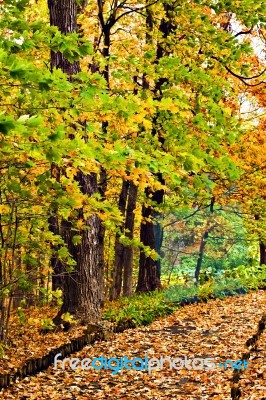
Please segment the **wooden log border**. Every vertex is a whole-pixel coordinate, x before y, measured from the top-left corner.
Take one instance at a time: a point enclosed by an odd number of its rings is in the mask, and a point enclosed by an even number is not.
[[[250,357],[252,352],[256,351],[256,347],[260,337],[266,328],[266,314],[263,314],[258,324],[257,332],[250,338],[246,341],[246,347],[251,349],[249,351],[242,354],[242,360],[249,360]],[[241,390],[241,376],[243,372],[243,369],[240,370],[234,369],[233,376],[231,380],[231,400],[240,400],[242,395]]]
[[[124,323],[120,323],[115,326],[111,324],[107,330],[102,328],[96,328],[93,326],[89,326],[86,331],[82,336],[69,340],[71,341],[51,350],[45,355],[41,357],[29,359],[23,366],[6,373],[0,374],[0,390],[10,386],[18,380],[20,380],[28,376],[34,375],[46,369],[53,364],[55,355],[61,353],[63,358],[68,356],[83,349],[86,345],[93,344],[98,340],[107,340],[110,333],[120,333],[130,328],[134,328],[137,326],[131,320]]]

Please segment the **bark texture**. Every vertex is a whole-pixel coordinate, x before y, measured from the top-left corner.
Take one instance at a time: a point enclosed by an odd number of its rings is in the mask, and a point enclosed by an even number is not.
[[[154,260],[150,257],[145,255],[145,251],[141,250],[140,255],[140,259],[138,281],[136,292],[148,292],[153,291],[162,287],[160,280],[160,267],[159,260]],[[161,238],[162,233],[160,227],[158,227],[158,224],[153,221],[154,216],[157,215],[151,206],[146,206],[144,205],[142,209],[142,214],[143,220],[141,224],[140,239],[143,245],[148,246],[159,253],[161,248],[162,236]],[[152,195],[152,200],[156,202],[158,205],[163,202],[164,192],[163,190],[158,190],[152,193],[151,194],[149,189],[146,190],[146,196]]]
[[[48,0],[48,4],[50,16],[50,26],[57,26],[60,32],[64,34],[72,33],[77,31],[77,4],[76,0]],[[80,66],[78,60],[72,63],[67,60],[62,53],[58,52],[51,52],[51,69],[55,68],[60,69],[64,72],[71,76],[72,75],[80,72]]]

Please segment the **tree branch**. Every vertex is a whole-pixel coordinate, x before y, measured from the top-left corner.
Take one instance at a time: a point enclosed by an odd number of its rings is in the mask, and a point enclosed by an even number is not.
[[[252,33],[252,31],[254,27],[252,26],[249,30],[245,31],[241,31],[234,35],[234,37],[238,37],[239,35],[248,34]]]
[[[262,84],[266,84],[266,82],[265,81],[261,81],[255,84],[250,84],[245,81],[255,79],[260,77],[266,72],[266,68],[261,72],[257,75],[255,75],[251,77],[245,77],[238,74],[233,71],[226,65],[217,57],[215,56],[211,56],[212,59],[214,59],[224,66],[224,67],[230,74],[239,79],[247,86],[252,86],[250,87],[258,86]]]

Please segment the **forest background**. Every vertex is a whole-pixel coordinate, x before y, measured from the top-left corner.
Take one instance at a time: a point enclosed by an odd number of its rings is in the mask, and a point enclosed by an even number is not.
[[[244,292],[250,288],[266,287],[265,182],[265,88],[265,10],[263,1],[149,1],[142,3],[126,0],[80,2],[75,0],[43,1],[11,1],[0,2],[0,152],[0,288],[1,302],[0,339],[6,342],[9,332],[9,320],[13,311],[18,312],[23,323],[23,308],[57,302],[58,312],[54,319],[41,321],[48,328],[77,319],[84,323],[99,324],[103,303],[136,293],[164,291],[166,299],[172,301],[183,296],[197,296],[201,287],[206,296],[233,291]],[[112,305],[108,315],[113,319]]]

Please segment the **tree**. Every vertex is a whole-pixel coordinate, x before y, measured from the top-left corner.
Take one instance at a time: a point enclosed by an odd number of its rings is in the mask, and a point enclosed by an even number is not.
[[[123,296],[129,296],[132,294],[132,282],[133,260],[133,249],[132,244],[126,244],[121,242],[121,235],[123,234],[129,241],[133,239],[134,231],[134,222],[135,216],[134,212],[136,207],[138,187],[132,182],[123,180],[121,192],[119,198],[119,209],[124,218],[124,223],[122,224],[121,229],[116,235],[115,242],[115,254],[112,281],[112,285],[110,291],[110,300],[116,299],[120,296],[123,282]]]
[[[75,243],[75,226],[73,222],[73,216],[62,220],[59,232],[76,264],[74,269],[71,273],[61,269],[60,273],[62,274],[63,304],[61,309],[54,321],[59,322],[62,314],[68,312],[77,317],[84,322],[97,323],[100,318],[100,307],[103,296],[103,266],[101,263],[103,257],[100,253],[103,240],[101,222],[99,217],[95,214],[86,219],[84,212],[81,207],[76,213],[75,218],[85,224],[86,228],[81,231],[79,241]],[[60,1],[49,0],[48,3],[50,14],[50,22],[51,26],[57,26],[60,32],[66,35],[77,31],[77,21],[78,5],[76,0],[58,0]],[[80,72],[80,66],[78,61],[71,62],[63,53],[51,51],[51,64],[52,68],[60,69],[68,75],[70,80],[75,80],[75,75]],[[75,178],[83,195],[91,196],[99,192],[97,184],[97,173],[86,174],[79,170],[76,175]],[[86,143],[86,134],[83,139]]]
[[[142,208],[142,215],[143,219],[140,230],[140,239],[144,246],[148,246],[153,252],[154,250],[159,256],[162,242],[162,231],[160,227],[159,222],[155,223],[154,218],[159,213],[154,209],[152,204],[148,205],[144,204]],[[145,254],[145,251],[141,250],[140,256],[138,282],[136,292],[149,292],[157,289],[161,289],[160,274],[160,260]],[[170,4],[163,3],[165,13],[165,17],[161,19],[158,32],[162,35],[157,44],[155,64],[159,64],[160,60],[165,56],[169,55],[171,51],[166,50],[166,44],[168,36],[174,32],[175,28],[173,24],[173,6]],[[154,205],[159,207],[163,203],[164,195],[164,190],[160,189],[155,191],[148,186],[145,191],[146,199],[150,198]],[[152,133],[153,136],[158,136],[158,140],[163,150],[164,148],[164,137],[160,132],[161,128],[160,123],[160,118],[155,116],[152,122],[153,126]],[[154,98],[159,101],[162,99],[163,89],[163,85],[167,84],[168,80],[164,78],[160,77],[155,81],[154,94]],[[146,21],[147,37],[147,43],[151,42],[151,36],[154,24],[152,12],[148,9]],[[166,184],[162,174],[159,171],[156,176],[161,185]],[[143,86],[146,90],[148,86],[144,74],[144,81]]]

